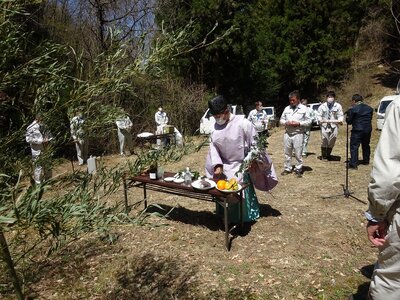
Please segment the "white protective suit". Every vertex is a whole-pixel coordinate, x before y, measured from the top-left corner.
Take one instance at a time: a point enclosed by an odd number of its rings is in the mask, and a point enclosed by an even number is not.
[[[78,116],[73,117],[70,122],[70,127],[71,135],[75,144],[79,165],[83,165],[87,161],[88,155],[88,141],[84,131],[83,124],[86,120],[80,115],[76,115]]]
[[[156,134],[163,134],[163,127],[168,124],[169,119],[168,118],[167,114],[163,111],[158,110],[155,114],[155,120],[157,128],[156,130]],[[157,145],[160,146],[161,144],[161,140],[159,139],[157,139]],[[166,139],[163,139],[163,143],[165,146],[166,142]]]
[[[133,148],[133,145],[131,131],[133,125],[129,117],[125,116],[120,118],[116,120],[116,124],[118,129],[118,135],[120,150],[120,155],[124,155],[125,153],[125,145],[127,145],[128,149],[128,155],[130,155]]]
[[[339,125],[343,123],[344,116],[343,112],[342,107],[339,103],[333,102],[332,108],[329,108],[328,104],[329,103],[325,102],[319,106],[318,111],[318,119],[321,129],[321,148],[326,150],[326,154],[325,156],[329,157],[332,150],[335,144],[337,138]]]
[[[34,180],[36,184],[40,184],[42,177],[42,164],[39,160],[40,155],[41,155],[45,148],[46,143],[51,140],[51,135],[44,129],[44,125],[36,120],[28,126],[26,132],[25,136],[26,142],[30,144],[32,157],[34,165]],[[45,179],[51,178],[51,170],[47,163],[44,169],[44,175]]]
[[[378,268],[374,270],[370,287],[370,296],[375,300],[396,300],[400,299],[400,146],[399,142],[400,138],[400,102],[397,98],[388,107],[386,111],[385,121],[378,144],[376,148],[371,175],[371,180],[368,187],[368,193],[369,207],[368,214],[370,220],[379,221],[386,220],[389,226],[384,245],[379,248],[378,263]]]
[[[285,156],[284,169],[290,172],[292,169],[292,154],[294,151],[295,157],[297,162],[295,166],[296,171],[301,172],[303,164],[302,154],[303,146],[303,140],[304,128],[310,126],[311,122],[307,107],[299,103],[294,109],[289,105],[285,108],[280,119],[280,124],[286,127],[284,137],[284,152]],[[300,122],[300,126],[295,127],[291,126],[286,126],[287,121],[296,121]]]
[[[267,113],[263,110],[258,111],[257,109],[253,109],[249,114],[247,119],[252,123],[258,133],[263,132],[268,129],[268,117]]]

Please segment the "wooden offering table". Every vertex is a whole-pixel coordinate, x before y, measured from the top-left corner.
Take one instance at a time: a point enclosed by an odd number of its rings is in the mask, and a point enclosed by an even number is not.
[[[225,246],[228,251],[230,250],[229,235],[231,231],[229,228],[229,222],[228,203],[239,203],[240,219],[240,226],[243,226],[243,191],[249,185],[243,185],[241,189],[232,193],[221,192],[215,188],[206,190],[193,188],[192,185],[188,186],[183,183],[167,182],[161,179],[154,180],[150,179],[148,174],[144,175],[139,175],[131,177],[123,177],[124,191],[125,207],[127,214],[129,210],[128,197],[128,192],[129,188],[135,187],[143,189],[144,202],[144,206],[147,207],[147,191],[150,190],[158,192],[172,194],[200,200],[215,202],[223,207],[224,211],[225,242]],[[173,177],[175,173],[169,172],[164,172],[165,177]]]

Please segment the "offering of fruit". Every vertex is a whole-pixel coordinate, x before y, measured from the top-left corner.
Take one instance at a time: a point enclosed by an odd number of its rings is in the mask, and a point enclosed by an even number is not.
[[[233,191],[238,190],[238,183],[236,179],[237,178],[231,178],[230,180],[226,182],[225,187],[226,190],[231,190]]]
[[[225,180],[218,180],[217,184],[217,188],[220,190],[225,190],[227,181]]]

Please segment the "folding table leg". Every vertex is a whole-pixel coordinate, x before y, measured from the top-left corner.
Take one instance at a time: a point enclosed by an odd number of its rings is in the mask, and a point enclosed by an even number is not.
[[[147,196],[146,183],[143,184],[144,199],[144,207],[147,208]]]
[[[239,212],[240,214],[240,224],[242,230],[244,225],[243,214],[244,210],[243,191],[241,191],[240,194]]]
[[[229,236],[228,219],[228,206],[226,201],[226,197],[224,197],[224,217],[225,235],[225,245],[227,250],[229,251]]]

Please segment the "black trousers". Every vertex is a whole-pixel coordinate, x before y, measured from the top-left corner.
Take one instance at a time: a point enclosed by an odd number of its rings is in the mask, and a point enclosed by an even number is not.
[[[351,132],[350,143],[350,161],[349,166],[354,167],[358,165],[358,153],[360,144],[361,144],[362,150],[362,163],[367,164],[369,163],[370,159],[370,145],[371,131],[353,131]]]

